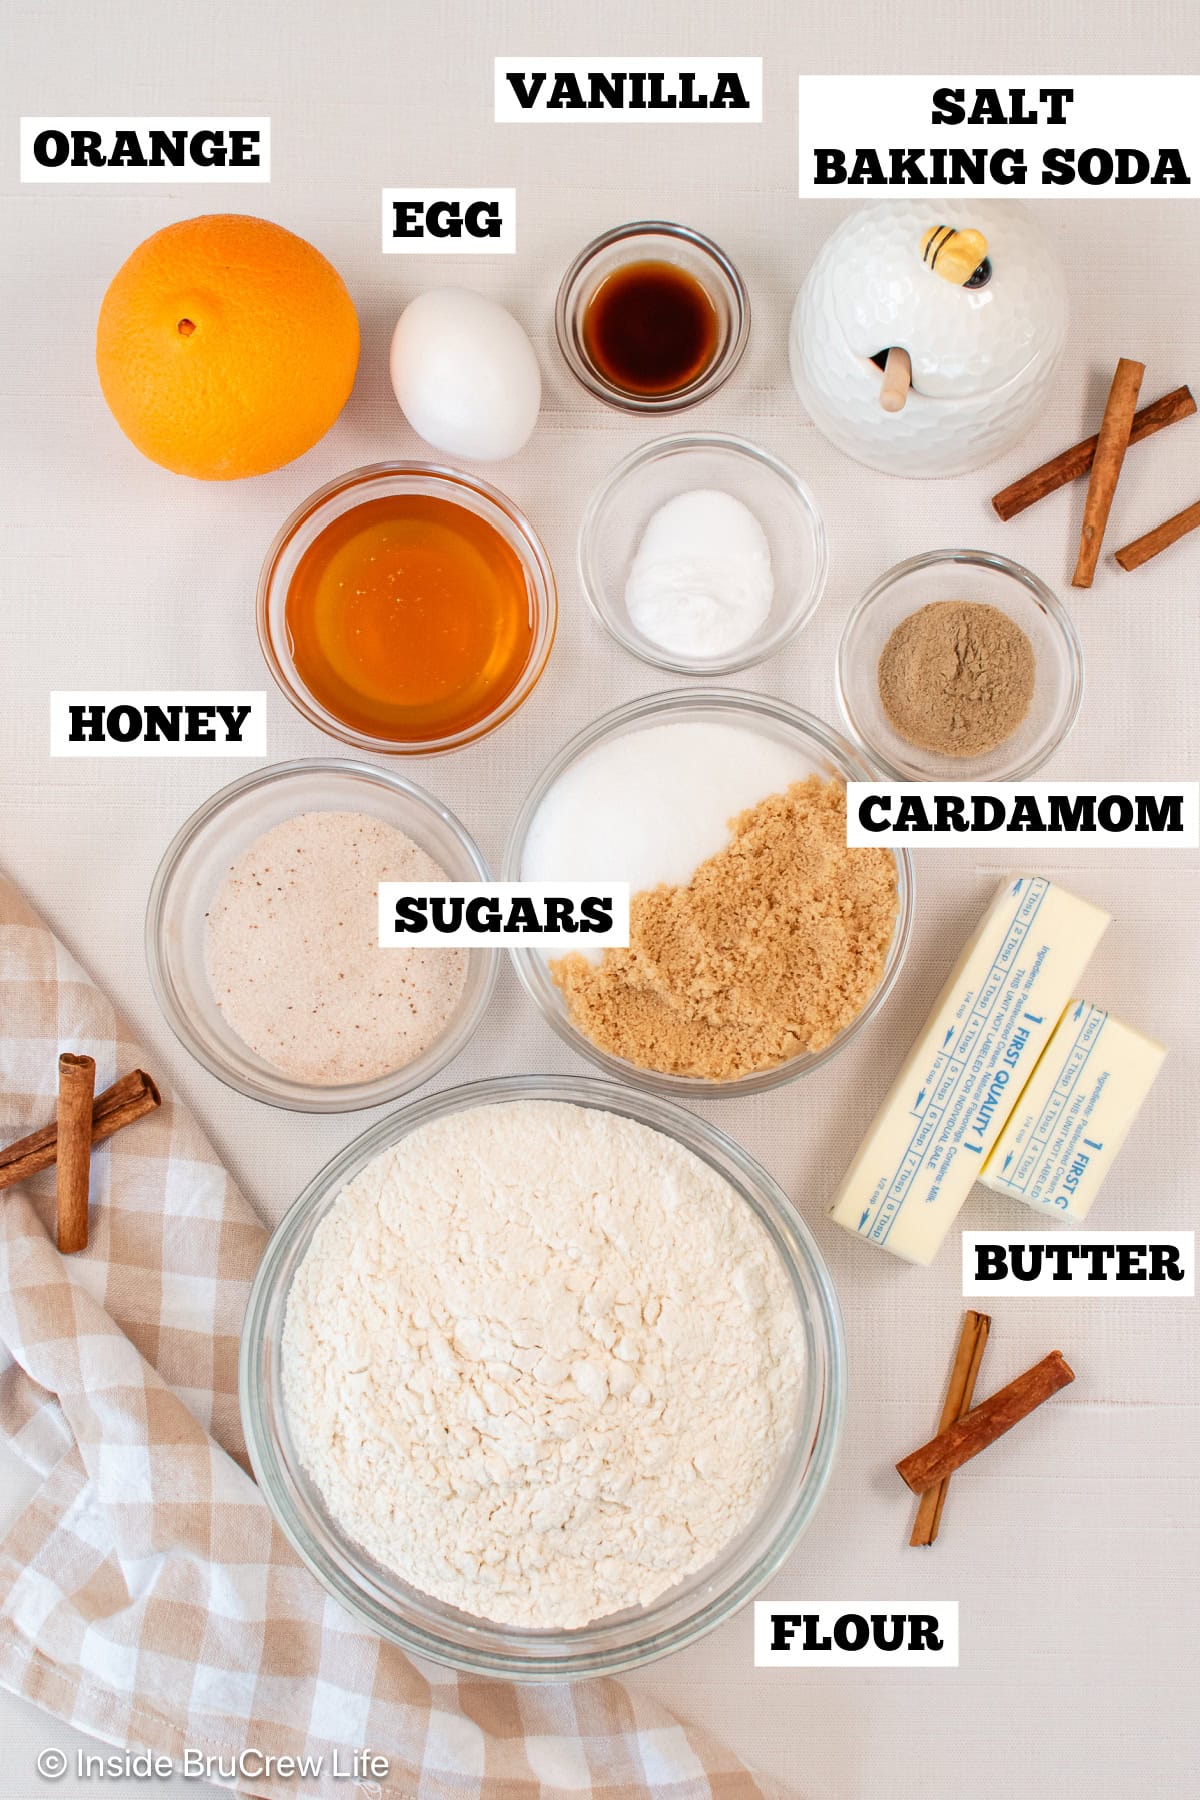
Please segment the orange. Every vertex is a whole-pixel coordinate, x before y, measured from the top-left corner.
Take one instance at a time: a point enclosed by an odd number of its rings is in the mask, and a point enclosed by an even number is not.
[[[305,453],[330,429],[353,387],[359,352],[359,327],[353,303],[338,272],[310,243],[267,220],[243,215],[206,215],[169,226],[142,242],[115,275],[102,303],[97,330],[97,367],[103,395],[122,430],[145,456],[173,471],[209,481],[266,474]]]

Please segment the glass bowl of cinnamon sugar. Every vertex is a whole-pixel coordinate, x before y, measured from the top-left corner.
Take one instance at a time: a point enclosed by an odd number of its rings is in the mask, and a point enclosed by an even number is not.
[[[422,951],[378,945],[377,885],[382,880],[487,881],[491,872],[465,826],[434,796],[393,770],[336,758],[284,762],[254,770],[213,795],[181,826],[163,856],[148,898],[145,943],[150,982],[167,1023],[192,1057],[222,1082],[248,1098],[298,1113],[344,1113],[395,1101],[442,1070],[469,1043],[488,1005],[498,970],[498,952],[486,949]]]
[[[873,584],[849,614],[838,651],[836,683],[843,720],[880,775],[903,781],[948,780],[961,783],[1027,780],[1059,748],[1076,721],[1083,695],[1083,652],[1071,618],[1046,584],[1022,565],[988,551],[948,549],[922,553],[891,568]]]
[[[911,928],[914,883],[907,853],[846,847],[846,783],[872,779],[870,766],[840,733],[806,712],[768,696],[723,688],[693,688],[650,695],[603,715],[568,742],[535,782],[516,816],[504,857],[504,880],[628,882],[631,896],[630,942],[598,951],[575,938],[565,951],[512,950],[517,975],[553,1031],[601,1070],[651,1092],[687,1099],[754,1094],[812,1073],[855,1039],[885,1003],[902,966]]]

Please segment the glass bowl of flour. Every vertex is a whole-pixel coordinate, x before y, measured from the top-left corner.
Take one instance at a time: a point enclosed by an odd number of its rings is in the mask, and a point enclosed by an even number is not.
[[[776,1183],[728,1136],[671,1104],[595,1078],[524,1077],[487,1080],[425,1097],[372,1127],[316,1176],[272,1236],[255,1279],[242,1336],[241,1409],[254,1474],[279,1524],[309,1569],[351,1614],[402,1648],[465,1671],[530,1680],[578,1678],[630,1669],[688,1645],[730,1617],[779,1569],[812,1517],[830,1473],[841,1424],[845,1375],[842,1321],[828,1272],[808,1231]]]
[[[804,627],[819,604],[827,579],[828,549],[824,524],[811,491],[792,469],[764,449],[731,435],[695,433],[666,437],[639,448],[612,471],[590,501],[579,532],[578,561],[584,594],[598,620],[624,648],[647,663],[677,673],[712,676],[749,668],[774,655]]]
[[[469,1041],[486,1011],[497,973],[496,951],[379,947],[377,891],[379,880],[487,880],[490,872],[476,844],[456,817],[431,794],[396,772],[343,759],[311,759],[259,768],[211,796],[182,826],[163,856],[149,895],[145,933],[148,971],[160,1008],[179,1041],[209,1072],[245,1096],[292,1111],[335,1114],[392,1102],[438,1073]]]

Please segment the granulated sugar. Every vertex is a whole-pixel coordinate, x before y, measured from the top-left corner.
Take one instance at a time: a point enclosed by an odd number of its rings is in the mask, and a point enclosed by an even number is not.
[[[441,1035],[459,1003],[466,977],[466,951],[379,947],[376,885],[382,880],[438,880],[446,876],[435,860],[397,829],[366,813],[308,812],[269,830],[232,865],[207,914],[206,957],[210,986],[227,1024],[253,1050],[282,1074],[311,1084],[332,1085],[368,1081],[410,1064]]]
[[[555,1102],[527,1101],[471,1109],[428,1123],[371,1162],[344,1190],[316,1232],[288,1295],[281,1378],[289,1422],[301,1459],[340,1526],[378,1561],[421,1590],[478,1616],[512,1626],[569,1628],[653,1599],[712,1561],[754,1516],[794,1432],[804,1378],[803,1331],[792,1287],[774,1248],[742,1198],[709,1166],[667,1136],[612,1113]]]
[[[782,791],[810,772],[803,755],[776,738],[742,725],[682,720],[631,731],[597,745],[566,770],[545,796],[528,832],[520,877],[529,881],[628,881],[634,894],[660,885],[686,885],[697,867],[728,844],[730,820],[772,793]],[[593,962],[601,958],[599,948],[579,952]]]

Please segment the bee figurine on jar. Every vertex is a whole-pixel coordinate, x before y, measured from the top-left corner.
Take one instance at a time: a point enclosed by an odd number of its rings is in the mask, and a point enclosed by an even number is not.
[[[792,380],[812,420],[828,439],[853,459],[887,473],[920,477],[950,476],[978,468],[1012,448],[1041,411],[1065,342],[1067,315],[1066,285],[1059,263],[1026,209],[1006,202],[890,200],[866,206],[846,219],[822,246],[797,298],[788,335]]]

